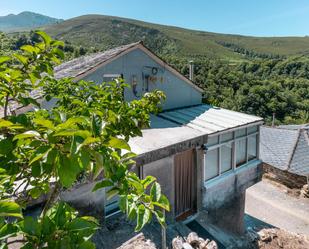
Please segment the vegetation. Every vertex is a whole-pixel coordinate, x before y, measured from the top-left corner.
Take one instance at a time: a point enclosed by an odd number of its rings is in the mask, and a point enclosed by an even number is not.
[[[148,47],[160,54],[176,54],[180,57],[186,57],[205,56],[211,59],[217,59],[227,61],[242,61],[246,60],[245,56],[241,53],[234,52],[233,49],[225,46],[223,44],[230,44],[258,54],[269,54],[277,56],[308,55],[309,49],[309,37],[275,37],[271,38],[261,37],[253,37],[234,35],[219,34],[215,33],[191,30],[169,26],[153,24],[135,20],[116,17],[97,15],[86,15],[67,20],[55,25],[47,26],[44,30],[52,36],[58,39],[70,41],[72,44],[85,47],[90,45],[102,50],[120,45],[143,40]]]
[[[204,96],[204,101],[213,105],[260,116],[264,118],[267,124],[271,124],[273,113],[276,115],[276,124],[305,123],[309,122],[309,59],[305,57],[295,57],[297,58],[279,59],[262,59],[236,64],[232,64],[216,60],[210,60],[206,58],[196,58],[195,63],[195,81],[201,88],[205,89]],[[187,59],[178,59],[170,56],[167,60],[181,71],[183,74],[188,75]]]
[[[1,248],[7,248],[10,243],[23,242],[23,249],[34,248],[95,248],[94,244],[90,241],[91,237],[98,228],[98,222],[94,217],[80,216],[72,207],[58,200],[59,192],[63,189],[68,189],[82,179],[98,180],[93,191],[109,186],[108,199],[118,194],[120,209],[127,214],[129,219],[136,220],[136,230],[138,231],[155,216],[161,225],[166,225],[163,210],[169,211],[169,202],[161,192],[161,187],[151,175],[142,180],[130,170],[134,163],[133,159],[136,155],[131,152],[128,143],[129,137],[141,135],[141,128],[149,125],[149,114],[159,111],[157,106],[164,97],[163,93],[158,91],[147,94],[140,99],[128,103],[123,100],[122,94],[125,84],[119,80],[118,82],[103,83],[99,85],[83,81],[76,82],[71,79],[56,80],[53,76],[53,66],[59,64],[64,55],[62,49],[65,43],[53,40],[43,32],[37,32],[38,41],[31,45],[23,45],[17,53],[0,57],[0,104],[4,118],[0,119],[0,236]],[[36,199],[49,192],[49,197],[39,217],[24,216],[23,211],[30,199]],[[42,109],[39,102],[31,93],[38,90],[42,91],[42,98],[48,101],[57,98],[57,105],[50,110]],[[18,115],[8,110],[11,103],[17,106],[25,106],[29,104],[36,106],[37,110]],[[16,239],[17,234],[22,238]]]
[[[129,19],[96,15],[89,15],[75,18],[50,26],[46,27],[46,31],[54,37],[65,40],[64,52],[68,60],[82,55],[141,40],[150,48],[185,74],[188,75],[187,62],[193,59],[196,65],[195,80],[197,84],[205,90],[205,102],[215,105],[260,116],[270,123],[274,112],[277,124],[301,123],[308,122],[308,77],[309,61],[308,57],[309,37],[261,38],[218,34],[184,29],[142,22]],[[13,42],[11,48],[16,49],[25,44],[33,44],[33,33],[29,35],[25,33],[21,35],[16,33],[8,36]]]

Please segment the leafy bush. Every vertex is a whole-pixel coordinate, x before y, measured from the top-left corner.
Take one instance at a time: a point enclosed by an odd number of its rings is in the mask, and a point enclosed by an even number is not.
[[[0,179],[1,183],[0,192],[0,238],[3,248],[7,248],[8,239],[21,234],[24,248],[95,248],[90,239],[98,227],[98,222],[92,217],[79,217],[77,212],[66,204],[57,201],[60,190],[73,186],[81,175],[93,181],[98,181],[93,190],[110,187],[107,193],[109,198],[119,194],[121,210],[137,222],[136,231],[140,230],[155,216],[161,225],[166,225],[162,209],[169,211],[169,203],[166,197],[161,193],[161,189],[155,178],[150,176],[142,180],[130,170],[134,163],[135,154],[131,152],[128,142],[131,137],[141,135],[141,128],[149,126],[149,114],[159,111],[158,105],[165,96],[158,90],[147,94],[140,99],[128,103],[124,101],[122,94],[125,85],[122,81],[98,84],[90,82],[68,79],[56,80],[53,76],[53,68],[63,57],[63,42],[53,40],[43,32],[36,32],[41,40],[33,45],[25,45],[21,47],[21,52],[0,58],[0,105],[3,109],[3,117],[0,121]],[[42,194],[50,194],[41,214],[38,218],[23,216],[22,209],[26,207],[29,198],[38,199]],[[36,110],[17,115],[9,108],[12,104],[16,107],[35,106]],[[41,109],[41,101],[57,100],[57,104],[50,110]],[[41,99],[34,98],[34,93],[40,93]]]

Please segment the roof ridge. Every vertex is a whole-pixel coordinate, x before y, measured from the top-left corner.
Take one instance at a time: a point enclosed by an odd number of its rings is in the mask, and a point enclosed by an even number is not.
[[[286,170],[288,171],[291,167],[290,168],[291,164],[292,160],[293,160],[294,154],[296,150],[297,145],[301,134],[301,129],[298,129],[297,131],[298,133],[294,143],[293,148],[290,154],[288,159],[287,163],[286,167],[287,166]]]

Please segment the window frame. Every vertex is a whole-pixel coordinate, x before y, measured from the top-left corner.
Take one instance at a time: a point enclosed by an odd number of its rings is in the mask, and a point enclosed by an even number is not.
[[[209,181],[227,173],[231,172],[246,165],[250,162],[259,159],[259,151],[260,129],[260,124],[254,124],[244,127],[239,127],[239,129],[236,129],[229,131],[209,136],[211,138],[218,136],[218,144],[208,146],[207,144],[204,145],[206,149],[206,151],[204,154],[204,163],[203,161],[204,172],[203,176],[205,182]],[[207,168],[206,161],[207,153],[212,150],[215,150],[213,149],[218,149],[218,162],[219,174],[216,176],[212,178],[206,180],[206,166]],[[231,161],[232,165],[230,169],[224,172],[222,172],[221,158],[222,151],[222,147],[227,144],[231,144],[232,146],[232,156]],[[241,139],[245,139],[246,149],[246,161],[242,164],[238,166],[236,166],[236,155],[237,157],[236,141],[243,140]],[[249,138],[255,136],[256,138],[256,157],[251,159],[249,159]],[[232,133],[232,137],[231,140],[221,142],[221,136],[227,133]],[[244,135],[237,137],[236,136],[236,131],[241,129],[245,129],[246,131]],[[247,128],[250,128],[254,126],[257,126],[256,131],[252,132],[248,132],[251,130]]]

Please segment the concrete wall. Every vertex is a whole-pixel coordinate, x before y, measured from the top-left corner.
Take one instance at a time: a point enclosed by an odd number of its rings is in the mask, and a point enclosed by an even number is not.
[[[237,234],[242,234],[244,231],[244,219],[245,197],[245,190],[261,180],[262,172],[262,168],[261,161],[255,160],[241,167],[226,173],[217,178],[211,180],[204,184],[202,192],[202,205],[203,209],[207,211],[211,222],[221,227],[230,232]]]
[[[200,104],[202,103],[202,97],[200,92],[190,85],[160,65],[140,49],[136,49],[115,60],[100,68],[93,73],[85,77],[84,80],[94,81],[99,84],[102,83],[104,74],[123,74],[126,83],[130,85],[132,81],[132,75],[136,75],[137,83],[137,96],[134,95],[132,89],[129,88],[125,89],[125,100],[129,101],[141,97],[145,92],[145,82],[142,76],[147,74],[151,76],[157,77],[157,80],[149,83],[149,91],[156,89],[162,90],[166,94],[167,98],[163,106],[164,109],[169,109]],[[147,67],[155,67],[159,68],[157,75],[152,75],[151,68]]]
[[[226,202],[228,202],[238,195],[244,192],[248,188],[256,183],[261,180],[262,172],[261,161],[255,160],[234,170],[227,172],[216,178],[205,183],[203,189],[203,199],[202,206],[207,210],[215,209],[220,207]]]
[[[161,186],[162,192],[166,195],[170,202],[171,208],[171,212],[167,213],[167,217],[169,221],[173,221],[174,217],[174,201],[175,197],[174,192],[174,184],[175,186],[174,179],[174,156],[164,158],[150,163],[143,166],[142,167],[142,174],[143,178],[144,178],[149,175],[156,177],[158,182]]]
[[[92,190],[96,183],[86,183],[75,186],[70,189],[60,193],[60,199],[68,203],[73,207],[79,211],[83,215],[92,215],[100,219],[104,219],[104,212],[106,196],[105,195],[105,189],[100,189],[94,192]]]

